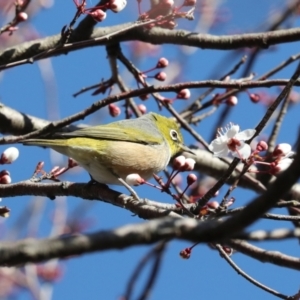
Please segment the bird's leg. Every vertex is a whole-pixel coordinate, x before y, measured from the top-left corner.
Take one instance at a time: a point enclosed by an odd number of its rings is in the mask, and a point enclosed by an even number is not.
[[[139,197],[132,187],[129,185],[128,185],[126,181],[119,177],[118,178],[118,179],[128,190],[134,198],[135,199],[140,202],[141,202],[140,198]]]

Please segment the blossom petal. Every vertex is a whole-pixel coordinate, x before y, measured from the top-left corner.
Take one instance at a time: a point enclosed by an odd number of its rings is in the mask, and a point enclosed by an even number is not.
[[[240,129],[239,125],[232,125],[225,134],[226,138],[229,139],[235,137],[238,133]]]
[[[278,174],[284,171],[292,164],[293,160],[294,159],[288,158],[283,158],[278,164],[277,166],[278,170],[276,173]]]
[[[229,154],[229,149],[226,147],[224,147],[221,151],[215,152],[217,151],[214,151],[214,155],[218,157],[227,157]]]
[[[209,148],[209,150],[213,152],[218,152],[223,151],[224,148],[227,148],[227,140],[223,141],[219,138],[218,138],[214,140],[210,143]]]
[[[237,152],[233,152],[233,156],[238,157],[236,158],[241,158],[246,159],[250,156],[251,152],[251,147],[247,144],[243,142],[241,142],[241,146],[239,147],[238,148],[238,154]]]
[[[241,132],[237,133],[238,134],[234,137],[237,139],[243,141],[247,140],[253,137],[256,132],[256,130],[254,129],[248,129],[246,130],[245,130]]]

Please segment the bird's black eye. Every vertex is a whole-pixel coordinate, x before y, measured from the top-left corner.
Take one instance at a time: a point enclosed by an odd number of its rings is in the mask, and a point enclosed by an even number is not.
[[[170,135],[172,139],[172,140],[177,141],[178,139],[178,135],[177,131],[174,130],[170,130]]]

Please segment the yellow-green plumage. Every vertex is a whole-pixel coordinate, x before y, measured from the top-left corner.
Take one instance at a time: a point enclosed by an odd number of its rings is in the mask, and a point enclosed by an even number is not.
[[[183,144],[183,139],[176,122],[157,114],[151,113],[139,118],[120,121],[108,124],[84,128],[70,133],[62,134],[58,138],[50,139],[30,139],[22,142],[26,145],[33,145],[49,147],[60,153],[73,158],[85,169],[89,172],[93,179],[101,183],[110,184],[120,184],[118,178],[126,179],[127,175],[136,173],[146,180],[166,167],[169,162],[170,158],[183,150],[188,150]]]

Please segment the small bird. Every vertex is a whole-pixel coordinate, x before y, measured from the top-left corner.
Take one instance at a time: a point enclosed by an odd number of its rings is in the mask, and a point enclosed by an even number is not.
[[[42,138],[38,139],[28,139],[21,142],[25,145],[32,145],[49,147],[62,154],[72,158],[82,167],[89,172],[93,180],[103,184],[111,184],[120,185],[122,184],[118,178],[125,180],[128,175],[133,174],[137,174],[146,180],[166,168],[171,158],[184,151],[193,153],[190,149],[183,144],[183,138],[178,125],[175,121],[155,113],[149,113],[139,118],[122,120],[108,124],[88,127],[68,133],[57,134],[53,137]]]

